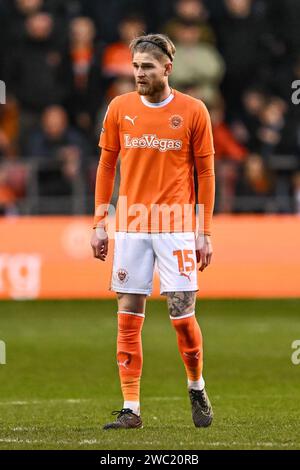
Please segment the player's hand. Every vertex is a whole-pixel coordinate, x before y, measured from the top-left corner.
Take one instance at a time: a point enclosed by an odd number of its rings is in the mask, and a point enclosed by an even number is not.
[[[201,263],[200,266],[199,270],[202,272],[211,262],[211,260],[213,252],[212,246],[211,239],[209,235],[198,234],[197,238],[196,239],[196,255],[197,263]]]
[[[108,251],[108,237],[107,233],[104,228],[98,228],[94,229],[93,232],[91,239],[91,244],[93,251],[94,257],[103,261],[105,261]]]

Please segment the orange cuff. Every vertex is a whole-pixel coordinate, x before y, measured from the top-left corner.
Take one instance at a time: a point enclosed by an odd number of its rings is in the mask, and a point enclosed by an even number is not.
[[[117,161],[118,157],[118,152],[102,149],[100,160],[98,166],[96,178],[95,197],[95,211],[93,228],[96,228],[97,226],[106,227],[106,220],[108,213],[108,207],[110,203],[113,192]]]
[[[202,157],[195,157],[195,166],[197,174],[198,188],[198,204],[203,205],[204,209],[204,224],[203,231],[205,235],[210,235],[211,233],[212,218],[214,206],[215,196],[215,185],[214,162],[214,154],[210,154]]]

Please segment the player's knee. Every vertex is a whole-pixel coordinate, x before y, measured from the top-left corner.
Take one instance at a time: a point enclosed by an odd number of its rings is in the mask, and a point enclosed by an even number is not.
[[[140,313],[144,314],[145,312],[146,295],[140,294],[117,293],[118,303],[118,310],[120,311],[127,312]]]
[[[177,318],[186,315],[192,314],[195,310],[196,295],[194,291],[184,291],[182,292],[168,292],[167,295],[168,308],[170,317]]]

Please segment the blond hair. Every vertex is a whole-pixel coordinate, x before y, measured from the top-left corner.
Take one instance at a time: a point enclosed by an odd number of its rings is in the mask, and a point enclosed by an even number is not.
[[[163,55],[168,56],[171,62],[173,62],[176,50],[176,49],[173,43],[169,38],[169,37],[163,34],[150,34],[146,35],[140,36],[132,40],[129,46],[133,56],[137,52],[147,52],[153,54],[159,61]]]

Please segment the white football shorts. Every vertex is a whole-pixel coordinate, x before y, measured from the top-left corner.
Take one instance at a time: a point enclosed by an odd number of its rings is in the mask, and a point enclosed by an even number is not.
[[[160,283],[160,293],[163,294],[167,292],[180,291],[198,291],[197,278],[197,268],[195,248],[195,232],[169,233],[152,234],[144,233],[115,232],[115,240],[114,257],[111,284],[111,290],[123,293],[131,293],[151,295],[152,291],[153,277],[154,268],[156,264],[159,273]]]

